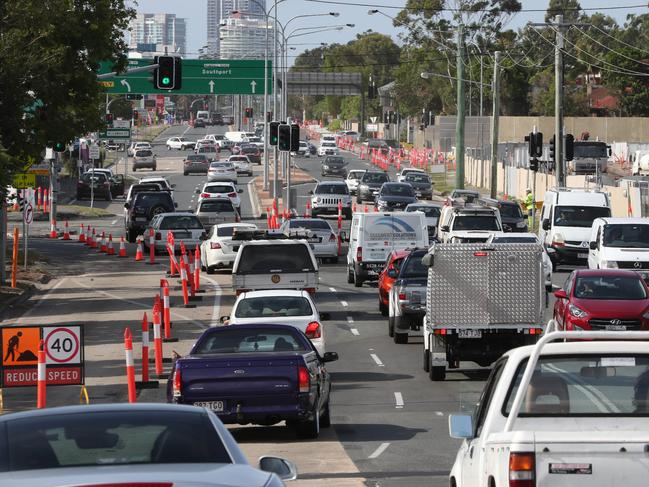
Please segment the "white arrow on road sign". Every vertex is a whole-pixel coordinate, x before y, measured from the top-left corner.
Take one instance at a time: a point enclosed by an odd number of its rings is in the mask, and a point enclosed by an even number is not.
[[[213,80],[209,80],[211,81],[207,84],[210,86],[210,93],[213,93],[214,89],[214,86],[215,84]]]
[[[252,80],[254,81],[251,81],[250,85],[251,85],[252,92],[253,94],[256,93],[256,85],[257,85],[256,81]]]
[[[128,92],[131,92],[131,88],[129,83],[124,79],[122,79],[121,82],[122,85],[125,86],[126,86]]]

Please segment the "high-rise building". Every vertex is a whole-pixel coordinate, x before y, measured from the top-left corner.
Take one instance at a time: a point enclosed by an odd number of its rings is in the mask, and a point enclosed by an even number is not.
[[[266,19],[247,17],[231,17],[222,22],[220,26],[220,59],[264,59],[266,43]],[[272,45],[272,23],[268,30],[269,42],[269,46]]]
[[[221,44],[220,37],[224,37],[220,32],[222,22],[227,22],[231,15],[231,11],[236,11],[235,18],[248,17],[265,19],[266,0],[207,0],[207,54],[216,57],[222,57],[220,54],[220,48]]]
[[[164,54],[166,49],[169,54],[177,53],[184,57],[186,53],[186,21],[182,18],[178,18],[173,14],[163,14],[137,13],[136,17],[132,20],[129,26],[130,34],[129,50],[141,53],[145,57]]]

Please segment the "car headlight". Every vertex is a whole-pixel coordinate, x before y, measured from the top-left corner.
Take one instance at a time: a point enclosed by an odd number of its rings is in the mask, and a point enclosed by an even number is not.
[[[323,165],[323,169],[328,170],[329,168],[329,166],[327,165]]]
[[[525,228],[527,225],[528,224],[524,221],[520,221],[516,223],[516,227],[519,228]]]
[[[565,246],[565,240],[564,236],[560,233],[555,233],[552,237],[552,241],[553,245],[558,246]]]
[[[600,262],[600,268],[609,269],[617,269],[618,267],[618,265],[616,261],[608,261],[604,260]]]
[[[573,304],[570,304],[568,308],[569,309],[569,313],[574,317],[579,318],[584,318],[589,314],[583,310]]]

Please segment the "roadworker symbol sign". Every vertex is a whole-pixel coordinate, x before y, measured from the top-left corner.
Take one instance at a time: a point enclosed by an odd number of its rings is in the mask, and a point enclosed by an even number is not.
[[[35,327],[7,327],[2,329],[2,353],[3,355],[2,366],[14,366],[37,365],[37,354],[40,341],[40,329]]]
[[[47,364],[79,364],[81,356],[80,351],[80,327],[76,326],[68,327],[43,327],[43,334],[45,346]]]

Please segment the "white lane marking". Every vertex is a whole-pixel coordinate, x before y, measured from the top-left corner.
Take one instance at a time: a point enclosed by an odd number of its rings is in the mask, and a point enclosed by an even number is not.
[[[345,301],[340,301],[341,305],[344,307],[348,307],[348,303]]]
[[[214,307],[212,315],[212,323],[210,323],[210,327],[218,326],[220,318],[221,308],[220,304],[221,296],[221,288],[219,284],[214,280],[208,277],[203,278],[209,282],[217,289],[214,293]]]
[[[347,316],[347,319],[346,317],[348,323],[350,324],[354,323],[354,321],[353,317],[349,316]]]
[[[359,336],[359,331],[355,328],[351,328],[351,330],[350,330],[353,335],[358,336]]]
[[[337,292],[335,288],[333,287],[329,287],[329,289],[332,293],[336,293]]]
[[[111,226],[114,226],[117,222],[119,220],[115,219],[117,220],[113,220],[111,223]]]
[[[181,136],[183,136],[192,128],[189,124],[186,129],[182,132]]]
[[[395,399],[395,407],[398,408],[402,408],[404,407],[404,403],[402,393],[400,392],[396,392],[394,393]]]
[[[442,416],[443,418],[444,414],[444,413],[440,411],[436,411],[435,414],[437,416]]]
[[[374,360],[377,365],[381,367],[385,365],[383,363],[376,354],[370,354],[371,358]]]
[[[47,293],[37,300],[34,305],[21,316],[23,318],[30,316],[43,302],[47,300],[49,295],[60,286],[68,279],[64,278],[47,291]]]
[[[389,447],[390,443],[383,443],[367,458],[370,459],[374,459],[378,457]]]

